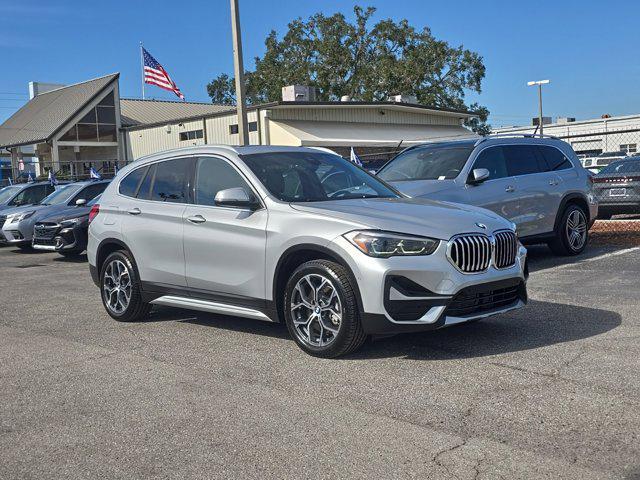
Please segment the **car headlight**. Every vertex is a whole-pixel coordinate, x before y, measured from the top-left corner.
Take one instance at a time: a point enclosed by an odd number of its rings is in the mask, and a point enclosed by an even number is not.
[[[427,237],[420,237],[381,231],[351,231],[343,236],[361,251],[369,256],[383,258],[387,258],[393,256],[420,256],[432,254],[438,247],[440,240]]]
[[[61,222],[60,225],[64,227],[71,227],[77,224],[79,220],[78,218],[73,218],[71,219],[67,219]]]
[[[23,213],[14,215],[13,220],[9,223],[17,223],[23,220],[30,218],[35,212],[36,211],[29,211]]]

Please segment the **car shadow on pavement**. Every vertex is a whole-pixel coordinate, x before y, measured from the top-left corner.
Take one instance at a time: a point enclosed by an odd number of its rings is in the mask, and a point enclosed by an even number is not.
[[[145,322],[153,322],[174,321],[207,327],[211,327],[245,333],[271,337],[276,338],[288,338],[289,336],[285,325],[280,323],[275,323],[257,320],[214,314],[190,310],[169,307],[155,306],[150,313]]]
[[[56,258],[52,259],[56,262],[69,263],[85,263],[89,260],[87,260],[87,255],[85,254],[82,254],[78,255],[68,256],[58,255]]]
[[[628,248],[628,247],[612,245],[600,245],[596,246],[588,245],[582,254],[575,256],[560,256],[554,255],[546,245],[530,245],[526,247],[528,252],[528,259],[530,272],[534,272],[556,267],[563,265],[568,265],[579,264],[587,260]]]
[[[409,334],[404,334],[367,343],[361,350],[345,358],[358,359],[401,357],[417,360],[441,360],[482,357],[532,349],[578,340],[606,333],[621,324],[621,316],[614,312],[593,308],[531,300],[525,308],[472,323],[459,325],[428,332]]]
[[[14,250],[11,251],[11,253],[19,254],[34,255],[39,255],[47,253],[51,253],[44,250],[39,250],[30,248],[26,249],[16,248],[14,246]]]

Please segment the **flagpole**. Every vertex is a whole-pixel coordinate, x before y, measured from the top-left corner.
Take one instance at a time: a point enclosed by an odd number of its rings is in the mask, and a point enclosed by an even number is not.
[[[144,101],[145,97],[145,91],[144,70],[144,61],[143,48],[143,44],[141,40],[140,45],[140,49],[141,67],[141,71],[142,91],[142,98]]]

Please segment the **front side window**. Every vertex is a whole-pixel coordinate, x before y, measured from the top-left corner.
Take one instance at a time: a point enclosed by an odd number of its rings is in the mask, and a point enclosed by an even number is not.
[[[47,190],[46,185],[36,185],[38,186],[28,187],[22,190],[13,200],[11,204],[16,206],[25,205],[35,204],[41,202],[47,195]]]
[[[108,183],[104,182],[102,183],[98,183],[90,185],[75,195],[75,197],[71,200],[70,204],[75,204],[76,200],[83,199],[87,201],[87,202],[91,200],[95,197],[103,192],[107,188]]]
[[[507,169],[506,159],[503,148],[504,147],[489,147],[482,151],[478,156],[473,166],[473,169],[485,168],[490,172],[489,180],[492,180],[502,178],[509,176]]]
[[[507,171],[509,176],[518,176],[538,173],[546,171],[546,165],[543,165],[543,160],[540,156],[536,147],[532,145],[508,145],[502,147],[507,163]]]
[[[444,147],[440,146],[427,146],[414,148],[400,154],[381,169],[377,176],[386,181],[421,180],[440,180],[456,178],[462,170],[473,150],[473,145]]]
[[[191,159],[185,158],[160,162],[156,164],[156,170],[151,195],[151,200],[164,202],[179,203],[187,203],[189,196],[188,192],[189,188],[189,180],[191,168]]]
[[[198,160],[196,171],[195,194],[195,202],[200,205],[204,205],[215,206],[214,198],[219,191],[231,188],[242,187],[251,195],[252,190],[235,168],[225,161],[219,158],[211,157],[203,157]]]
[[[396,198],[401,196],[389,186],[348,161],[338,156],[322,152],[276,152],[241,155],[242,159],[271,194],[280,200],[288,202],[305,202],[365,198]],[[335,182],[321,180],[327,177],[329,171],[336,178]],[[342,180],[336,181],[341,176]]]

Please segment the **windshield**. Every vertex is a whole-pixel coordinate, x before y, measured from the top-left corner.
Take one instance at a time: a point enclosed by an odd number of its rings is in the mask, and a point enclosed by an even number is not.
[[[242,159],[272,195],[280,200],[288,202],[307,202],[363,198],[396,198],[401,196],[390,187],[348,161],[338,156],[321,152],[278,152],[242,155]]]
[[[640,159],[638,160],[616,162],[612,163],[600,170],[599,175],[616,174],[636,173],[640,173]]]
[[[443,180],[456,178],[460,173],[474,148],[471,144],[470,146],[423,146],[408,150],[400,154],[392,160],[378,172],[378,176],[386,181],[429,180]]]
[[[5,203],[21,190],[21,187],[17,186],[8,186],[10,187],[5,187],[1,189],[0,190],[0,204],[4,204]]]
[[[61,204],[66,202],[85,185],[81,184],[68,184],[57,187],[56,191],[52,193],[48,196],[43,199],[40,203],[42,205],[54,205]]]

